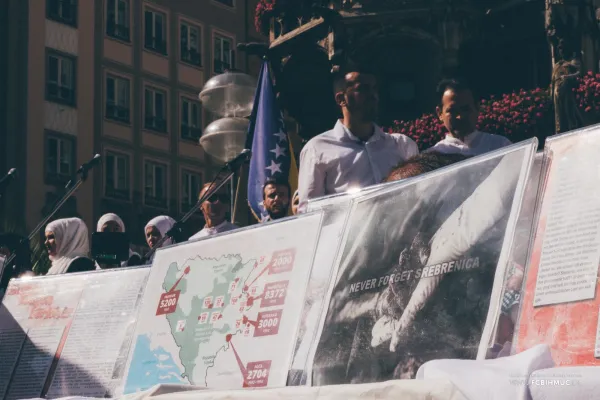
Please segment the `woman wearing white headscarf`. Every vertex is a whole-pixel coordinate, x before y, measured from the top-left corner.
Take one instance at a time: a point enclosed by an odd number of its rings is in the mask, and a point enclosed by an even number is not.
[[[147,243],[150,249],[155,249],[154,248],[158,243],[166,234],[170,230],[174,227],[176,222],[172,217],[161,215],[163,216],[158,216],[149,221],[145,227],[145,231],[144,231]],[[161,246],[162,247],[172,244],[172,239],[168,238]],[[149,261],[150,261],[154,258],[152,257]]]
[[[88,230],[84,222],[78,218],[57,219],[46,226],[45,233],[45,243],[52,265],[47,274],[48,275],[63,274],[69,272],[74,272],[91,271],[95,269],[94,262],[88,258],[90,247],[89,248]]]
[[[124,223],[121,218],[117,215],[113,213],[107,213],[100,218],[97,223],[97,232],[125,232],[125,227]],[[134,252],[130,248],[129,253],[129,259],[121,263],[121,267],[132,266],[141,264],[141,257],[138,253]],[[104,266],[100,266],[101,269]]]

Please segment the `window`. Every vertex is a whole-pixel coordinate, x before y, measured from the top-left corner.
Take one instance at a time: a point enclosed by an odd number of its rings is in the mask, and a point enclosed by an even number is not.
[[[201,58],[200,45],[201,42],[200,27],[182,21],[180,27],[180,57],[181,61],[197,66],[202,66]]]
[[[165,208],[167,207],[166,189],[167,187],[166,179],[167,167],[162,164],[147,161],[145,164],[145,187],[144,196],[145,204],[156,207]]]
[[[107,152],[105,162],[105,196],[125,200],[129,200],[130,196],[129,185],[129,156],[113,152]]]
[[[47,68],[46,87],[47,99],[51,101],[62,103],[69,105],[75,105],[75,82],[74,59],[70,57],[63,56],[53,53],[49,53],[47,57]]]
[[[55,182],[61,182],[69,180],[72,176],[74,172],[74,141],[63,137],[53,136],[47,136],[46,151],[46,176],[47,180]]]
[[[47,0],[46,3],[47,10],[46,11],[47,18],[54,20],[58,22],[76,27],[77,23],[77,0]]]
[[[166,132],[166,127],[167,123],[166,118],[166,92],[152,87],[145,87],[145,107],[144,128],[147,129],[160,132]]]
[[[196,204],[201,185],[201,177],[199,174],[188,171],[183,170],[181,177],[181,206],[182,212],[187,212]]]
[[[130,83],[129,79],[111,75],[106,75],[106,107],[105,114],[106,118],[122,122],[129,123],[130,121]]]
[[[201,137],[201,107],[200,103],[186,98],[182,98],[181,105],[181,136],[183,139],[196,140]]]
[[[163,13],[149,9],[145,9],[145,48],[152,51],[167,55],[166,40],[166,15]]]
[[[130,41],[129,6],[129,0],[107,0],[107,9],[106,34],[111,37],[128,42]]]
[[[213,0],[219,3],[233,8],[235,5],[235,0]]]
[[[235,64],[233,46],[232,39],[216,34],[215,33],[214,40],[214,52],[213,50],[214,58],[214,73],[222,73],[226,70],[230,70],[235,68]]]

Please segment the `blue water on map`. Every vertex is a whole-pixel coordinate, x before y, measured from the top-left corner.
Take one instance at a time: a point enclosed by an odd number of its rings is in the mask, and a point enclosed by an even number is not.
[[[156,384],[185,384],[190,383],[181,377],[182,372],[174,361],[172,355],[160,347],[153,349],[149,348],[151,343],[149,338],[146,334],[138,336],[128,373],[124,391],[125,394],[141,391],[148,389]]]

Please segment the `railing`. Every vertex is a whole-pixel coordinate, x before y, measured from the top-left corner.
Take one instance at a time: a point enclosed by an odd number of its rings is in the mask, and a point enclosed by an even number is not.
[[[161,117],[151,116],[146,116],[144,120],[144,128],[147,129],[159,132],[166,132],[166,121],[165,119]]]
[[[106,32],[108,36],[124,41],[129,42],[130,40],[130,30],[129,26],[122,25],[118,24],[111,20],[108,20],[107,25]]]
[[[120,106],[110,103],[106,105],[106,118],[123,122],[130,123],[130,111],[129,107]]]
[[[165,55],[167,54],[166,46],[166,42],[165,40],[150,36],[146,36],[145,39],[145,43],[144,45],[146,49]]]
[[[65,86],[61,86],[56,82],[47,82],[47,96],[49,100],[64,103],[70,104],[70,105],[74,103],[74,89]]]
[[[188,126],[189,125],[182,124],[181,127],[181,136],[183,139],[187,139],[196,140],[200,138],[202,133],[202,132],[201,128]]]
[[[187,63],[197,66],[202,66],[201,55],[196,49],[191,48],[182,48],[181,51],[181,60]]]

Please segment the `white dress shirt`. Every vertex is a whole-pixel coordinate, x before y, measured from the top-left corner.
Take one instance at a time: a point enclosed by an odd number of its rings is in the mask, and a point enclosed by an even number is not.
[[[188,239],[191,240],[211,236],[220,233],[233,230],[238,228],[238,226],[229,222],[230,221],[225,221],[220,224],[214,227],[205,227],[201,230]]]
[[[435,151],[440,153],[449,154],[461,154],[465,156],[475,156],[499,149],[512,144],[510,140],[503,136],[482,132],[477,130],[465,137],[464,141],[447,134],[445,138],[432,147],[426,150],[425,152]]]
[[[333,130],[328,131],[309,140],[303,149],[300,156],[299,183],[298,189],[300,201],[299,210],[304,210],[308,199],[316,198],[331,194],[345,192],[351,189],[364,187],[380,183],[397,164],[419,153],[416,143],[406,135],[385,133],[375,124],[374,134],[368,141],[364,142],[354,136],[339,119]]]

